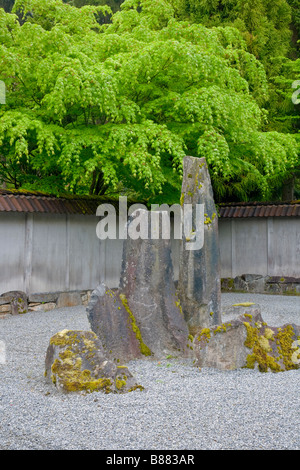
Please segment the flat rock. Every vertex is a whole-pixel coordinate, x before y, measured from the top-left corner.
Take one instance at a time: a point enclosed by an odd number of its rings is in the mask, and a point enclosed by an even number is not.
[[[5,314],[9,314],[7,313],[11,314],[11,307],[10,303],[8,304],[4,303],[6,304],[0,304],[0,311],[1,315],[2,313]]]
[[[118,393],[124,393],[139,389],[144,389],[137,382],[127,367],[121,364],[118,365],[112,361],[108,360],[101,342],[94,332],[88,331],[64,330],[57,333],[50,339],[50,343],[47,349],[45,361],[45,376],[47,381],[54,384],[57,390],[63,393],[74,392],[89,392]]]

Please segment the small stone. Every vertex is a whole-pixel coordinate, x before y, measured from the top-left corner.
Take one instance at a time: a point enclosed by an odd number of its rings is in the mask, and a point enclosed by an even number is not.
[[[35,293],[29,294],[28,299],[29,303],[52,303],[52,302],[56,303],[57,300],[60,293],[58,292],[46,292],[44,293]]]
[[[58,309],[59,308],[70,307],[75,306],[82,305],[82,300],[81,296],[79,292],[63,292],[59,294],[56,305]]]
[[[9,304],[2,304],[4,305],[0,305],[0,313],[11,313],[11,305]]]
[[[29,304],[29,311],[46,311],[44,312],[50,311],[57,308],[56,303],[52,302],[47,302],[49,303],[35,304],[36,305]]]

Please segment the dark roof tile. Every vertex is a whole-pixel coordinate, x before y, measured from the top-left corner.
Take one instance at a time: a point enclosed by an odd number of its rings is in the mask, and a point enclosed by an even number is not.
[[[291,217],[300,216],[300,200],[295,202],[287,203],[286,202],[280,203],[276,202],[276,203],[253,202],[245,203],[224,203],[219,206],[219,213],[221,218],[230,218],[269,217]]]
[[[98,206],[102,203],[112,203],[118,211],[118,201],[103,197],[86,197],[82,196],[62,197],[59,198],[51,195],[45,195],[41,193],[34,193],[11,190],[0,189],[0,212],[17,212],[59,214],[72,214],[95,215]],[[220,218],[236,218],[267,217],[300,217],[300,201],[296,201],[292,203],[281,202],[248,202],[220,204],[219,209]],[[136,202],[128,200],[128,204]]]

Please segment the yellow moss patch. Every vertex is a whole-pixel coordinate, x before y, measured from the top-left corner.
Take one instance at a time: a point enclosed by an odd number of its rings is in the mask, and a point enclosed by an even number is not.
[[[116,381],[116,388],[119,390],[126,386],[127,381],[126,380],[124,376],[124,379],[121,379],[117,378]]]
[[[131,323],[131,327],[136,336],[137,339],[139,343],[141,353],[146,356],[148,356],[152,355],[152,352],[144,342],[143,342],[141,333],[136,323],[136,322],[135,318],[128,305],[128,303],[125,295],[124,294],[120,294],[120,298],[124,307],[129,315],[129,316]]]
[[[91,392],[97,390],[103,390],[108,394],[111,390],[111,381],[107,378],[101,378],[99,379],[92,377],[91,371],[87,369],[82,370],[82,359],[81,354],[88,354],[91,359],[91,354],[95,354],[95,346],[91,338],[97,338],[95,334],[91,332],[89,338],[84,337],[78,332],[65,329],[59,332],[50,339],[50,344],[58,346],[62,349],[58,356],[53,363],[51,367],[51,378],[54,384],[59,381],[65,391],[71,392],[74,391],[82,391]]]
[[[82,362],[81,358],[76,356],[76,354],[69,351],[60,352],[60,359],[56,359],[51,368],[52,376],[52,380],[55,384],[58,376],[59,377],[64,389],[69,392],[84,391],[88,392],[104,390],[108,394],[111,390],[111,382],[109,379],[105,378],[96,379],[91,377],[91,371],[87,370],[81,370]]]
[[[220,333],[222,332],[226,332],[226,328],[227,329],[225,324],[221,324],[223,325],[217,326],[218,327],[214,330],[214,334]]]
[[[178,307],[180,311],[181,315],[183,315],[182,307],[179,299],[177,297],[177,300],[175,302],[176,307]],[[187,241],[188,241],[187,237],[186,240]]]
[[[247,330],[247,337],[245,342],[245,346],[252,349],[252,354],[247,355],[247,360],[246,367],[253,369],[256,363],[258,364],[258,369],[262,372],[267,372],[269,369],[275,372],[278,372],[282,370],[280,366],[276,360],[272,356],[267,353],[271,351],[268,339],[264,336],[259,334],[259,329],[253,326],[248,322],[243,322]]]
[[[290,325],[288,325],[284,328],[279,328],[275,339],[278,346],[278,351],[281,356],[286,369],[287,370],[298,368],[298,365],[294,363],[291,359],[294,352],[294,348],[292,347],[294,334],[294,328]]]
[[[235,306],[239,306],[248,307],[252,305],[255,305],[255,303],[249,302],[245,302],[241,303],[237,303],[232,305]]]
[[[210,225],[212,222],[211,218],[206,215],[205,217],[204,224],[206,225]]]
[[[208,344],[210,337],[211,339],[211,332],[209,328],[203,328],[200,332],[197,338],[198,341],[201,341],[202,338],[204,338]]]

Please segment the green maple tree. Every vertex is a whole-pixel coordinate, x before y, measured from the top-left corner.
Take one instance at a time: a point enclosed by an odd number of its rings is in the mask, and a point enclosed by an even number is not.
[[[34,189],[60,194],[66,192],[85,194],[133,193],[153,201],[176,202],[181,188],[182,160],[186,154],[207,158],[217,200],[271,197],[279,183],[291,173],[299,162],[297,141],[293,135],[276,131],[265,132],[266,118],[264,106],[268,98],[268,83],[263,65],[248,49],[242,34],[235,27],[210,27],[176,20],[173,6],[166,0],[126,0],[114,15],[106,6],[88,5],[78,8],[58,0],[16,0],[12,15],[0,10],[0,79],[5,82],[7,90],[6,105],[0,106],[0,179],[17,188]],[[111,24],[99,24],[99,14],[112,14]]]

